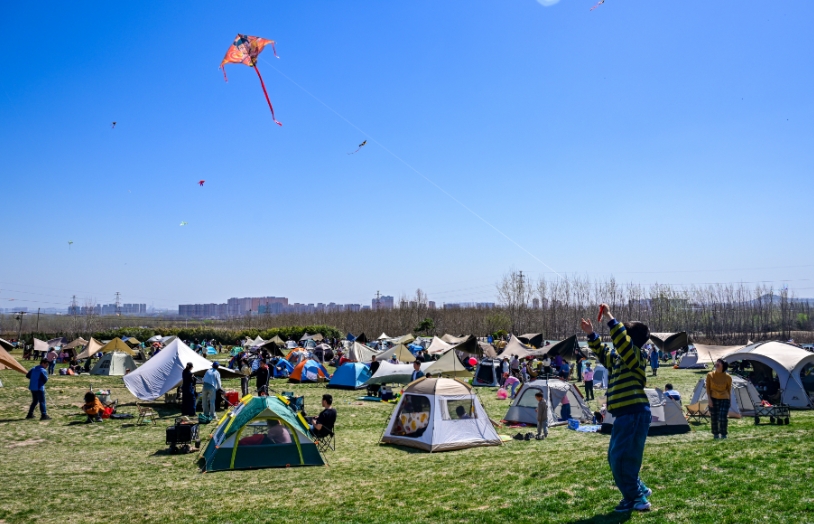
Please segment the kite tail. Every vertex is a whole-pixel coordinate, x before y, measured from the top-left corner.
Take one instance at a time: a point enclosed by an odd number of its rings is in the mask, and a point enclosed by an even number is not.
[[[263,91],[266,99],[271,111],[272,117],[274,121],[277,125],[282,126],[282,123],[276,120],[274,113],[273,107],[271,103],[265,87],[264,82],[260,73],[259,69],[255,63],[254,68],[260,80]]]
[[[279,59],[280,57],[277,55],[276,50],[275,44],[273,40],[271,43],[271,44],[273,52],[275,57]]]
[[[221,65],[220,68],[222,69],[224,77],[225,82],[228,82],[227,76],[226,74],[224,65]]]

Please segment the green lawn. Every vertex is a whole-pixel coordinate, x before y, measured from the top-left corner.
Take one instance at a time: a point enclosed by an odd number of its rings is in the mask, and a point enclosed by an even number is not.
[[[642,477],[654,490],[652,512],[623,517],[612,512],[619,498],[605,460],[608,437],[554,428],[548,441],[513,441],[503,446],[431,454],[377,444],[393,406],[385,403],[356,403],[358,392],[332,391],[339,416],[336,452],[327,454],[328,467],[201,473],[195,465],[196,455],[168,455],[163,430],[177,412],[155,404],[168,417],[156,426],[135,427],[131,421],[111,421],[87,426],[77,414],[89,382],[96,387],[112,388],[123,412],[135,413],[134,400],[118,378],[52,377],[47,390],[51,422],[24,420],[29,401],[27,382],[21,374],[2,370],[0,396],[1,523],[60,522],[300,522],[562,522],[595,523],[632,521],[651,522],[814,522],[813,412],[796,411],[789,426],[755,425],[751,419],[730,422],[731,433],[728,441],[713,441],[705,424],[686,435],[648,438]],[[672,382],[686,400],[702,372],[662,368],[652,386]],[[304,394],[308,412],[317,413],[323,386],[290,385],[280,381],[271,387]],[[506,413],[507,401],[497,401],[494,388],[478,389],[489,416],[498,421]]]

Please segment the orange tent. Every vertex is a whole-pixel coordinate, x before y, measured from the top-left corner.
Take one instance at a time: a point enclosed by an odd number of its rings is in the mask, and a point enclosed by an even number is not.
[[[289,377],[289,382],[316,382],[318,377],[329,378],[330,376],[326,369],[318,362],[312,359],[307,359],[297,365],[291,373]]]

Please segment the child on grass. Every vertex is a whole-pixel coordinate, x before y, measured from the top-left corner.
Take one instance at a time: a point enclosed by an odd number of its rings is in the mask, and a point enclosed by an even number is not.
[[[537,403],[536,411],[537,429],[536,439],[541,440],[548,437],[548,406],[541,391],[538,391],[535,395]]]
[[[89,391],[85,393],[84,398],[85,403],[82,408],[87,416],[85,423],[102,422],[102,415],[104,407],[96,395],[93,392]]]
[[[603,317],[607,322],[615,349],[610,349],[602,344],[590,321],[583,318],[579,327],[588,335],[589,346],[599,361],[609,370],[609,387],[607,391],[607,409],[615,417],[608,452],[608,460],[615,483],[622,493],[623,499],[615,509],[617,512],[646,511],[652,507],[647,498],[653,494],[639,478],[645,443],[651,420],[649,399],[644,391],[646,380],[645,372],[647,360],[640,348],[646,343],[650,335],[648,327],[640,322],[619,323],[612,315],[607,304],[602,304]]]

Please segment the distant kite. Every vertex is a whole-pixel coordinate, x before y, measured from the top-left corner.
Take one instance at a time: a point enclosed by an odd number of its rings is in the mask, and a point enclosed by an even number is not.
[[[199,183],[199,186],[203,187],[204,186],[205,180],[201,180],[197,183]]]
[[[220,66],[223,71],[225,80],[228,82],[225,71],[225,64],[230,63],[241,63],[250,67],[253,67],[259,77],[264,94],[271,111],[272,117],[275,123],[281,126],[283,125],[276,119],[273,108],[266,90],[263,79],[257,66],[257,60],[264,47],[271,44],[275,57],[279,58],[276,53],[275,42],[260,37],[238,34],[233,43],[228,50]]]
[[[361,148],[365,146],[367,142],[367,140],[364,140],[353,153],[347,153],[350,155],[357,153]]]
[[[592,11],[599,7],[600,5],[604,4],[605,0],[599,0],[598,3],[591,8],[590,11]]]
[[[183,221],[180,224],[180,226],[184,226],[187,225],[187,222]]]
[[[69,251],[70,249],[70,248],[73,243],[73,241],[68,241],[69,247]]]
[[[111,128],[114,129],[117,123],[118,122],[114,121],[113,120]]]

